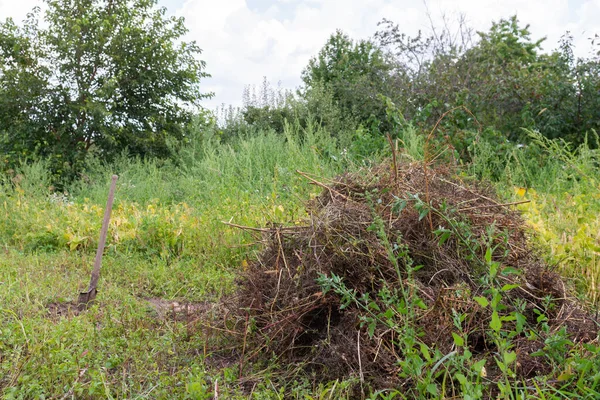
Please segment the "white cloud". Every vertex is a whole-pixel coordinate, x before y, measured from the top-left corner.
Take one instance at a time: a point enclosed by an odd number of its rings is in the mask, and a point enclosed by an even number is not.
[[[577,5],[567,0],[533,0],[526,2],[519,0],[496,1],[492,0],[445,0],[429,1],[426,8],[425,3],[405,0],[372,0],[368,2],[360,0],[273,0],[273,6],[262,12],[252,9],[245,0],[225,1],[218,4],[212,0],[188,0],[177,13],[186,17],[191,35],[203,49],[208,70],[214,77],[205,84],[217,94],[210,104],[231,103],[240,104],[244,84],[259,84],[264,76],[274,83],[280,80],[293,87],[300,84],[300,74],[310,57],[315,55],[335,29],[340,28],[355,38],[371,37],[377,29],[377,23],[384,17],[397,23],[407,34],[414,34],[420,29],[426,31],[431,27],[427,14],[427,8],[437,24],[444,13],[451,20],[464,13],[470,25],[477,30],[487,31],[491,22],[517,14],[521,22],[531,24],[532,38],[549,37],[543,47],[548,51],[556,48],[559,39],[567,29],[573,33],[580,54],[585,54],[585,49],[589,48],[586,38],[590,36],[600,15],[600,0],[584,0]],[[205,17],[214,20],[209,24],[202,24]],[[589,35],[581,35],[585,29]]]
[[[42,0],[21,0],[17,1],[13,0],[0,0],[0,20],[10,17],[16,22],[14,23],[19,23],[24,20],[27,14],[36,6],[42,6]]]
[[[414,34],[420,29],[428,32],[430,25],[424,1],[398,0],[257,0],[159,0],[159,4],[182,6],[169,12],[185,17],[190,32],[187,38],[195,40],[204,51],[202,57],[207,63],[207,70],[213,77],[204,81],[205,91],[215,91],[216,97],[206,104],[211,107],[224,103],[240,104],[244,86],[248,84],[259,85],[264,75],[274,84],[281,80],[289,89],[300,85],[300,74],[310,57],[316,54],[330,35],[339,28],[355,38],[365,38],[373,35],[377,29],[377,23],[384,17],[397,23],[405,33]],[[600,31],[596,22],[600,19],[600,0],[478,0],[429,0],[426,5],[436,24],[444,13],[451,20],[464,13],[468,22],[474,29],[486,31],[492,22],[517,13],[522,24],[531,23],[532,38],[549,37],[544,46],[547,51],[556,48],[559,39],[565,31],[570,30],[574,37],[578,55],[586,55],[590,47],[587,38]],[[41,4],[41,0],[0,0],[0,18],[11,15],[19,22],[34,5]]]
[[[204,50],[203,58],[207,61],[207,69],[214,77],[205,86],[217,94],[211,105],[223,103],[240,103],[243,87],[247,84],[259,84],[265,75],[273,84],[280,80],[291,87],[299,85],[301,72],[311,56],[315,55],[335,28],[341,28],[353,37],[369,37],[375,32],[377,22],[384,16],[392,15],[400,22],[408,24],[416,20],[417,9],[393,7],[388,0],[372,0],[366,7],[364,2],[355,0],[304,1],[280,0],[262,13],[249,7],[245,1],[238,1],[216,3],[211,0],[188,0],[176,14],[185,16],[190,32],[189,37],[195,39]],[[208,17],[214,20],[209,24],[204,24],[203,20]]]

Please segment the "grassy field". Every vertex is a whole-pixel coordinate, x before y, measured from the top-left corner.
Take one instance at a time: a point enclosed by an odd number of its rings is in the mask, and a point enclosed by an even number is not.
[[[5,399],[62,398],[211,398],[217,380],[222,398],[276,398],[342,398],[348,394],[347,381],[314,386],[310,380],[277,384],[275,370],[244,372],[241,377],[237,363],[218,364],[204,362],[213,347],[229,345],[205,320],[196,318],[197,311],[209,316],[214,304],[235,290],[235,277],[257,256],[253,236],[222,222],[258,227],[274,222],[295,225],[306,215],[304,203],[321,191],[295,171],[299,170],[326,178],[363,165],[324,132],[304,132],[291,128],[284,137],[268,133],[240,139],[229,145],[206,142],[197,151],[186,154],[187,162],[177,166],[122,158],[112,165],[91,165],[84,178],[66,189],[66,194],[52,193],[43,163],[34,164],[5,177],[0,189],[0,376],[0,393]],[[499,158],[492,149],[481,145],[472,164],[463,167],[463,174],[489,179],[493,165],[499,195],[509,201],[532,200],[520,206],[550,264],[572,280],[579,296],[591,307],[600,302],[600,190],[597,171],[597,152],[585,149],[575,152],[538,138],[539,143],[527,149],[515,149]],[[112,173],[120,175],[103,264],[97,304],[78,316],[66,306],[87,286],[95,252],[109,180]],[[409,130],[404,134],[409,157],[422,158],[422,139]],[[575,368],[574,379],[600,384],[599,362],[584,371]],[[570,398],[559,389],[534,391],[537,398]],[[556,371],[549,381],[565,371]]]

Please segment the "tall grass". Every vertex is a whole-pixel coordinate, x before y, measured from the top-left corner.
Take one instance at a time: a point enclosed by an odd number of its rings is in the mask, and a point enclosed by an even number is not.
[[[264,131],[251,137],[241,137],[227,144],[208,141],[184,164],[130,159],[124,155],[113,164],[91,163],[81,180],[67,187],[64,193],[53,192],[44,162],[25,165],[0,183],[0,240],[3,256],[0,262],[0,393],[7,398],[59,398],[69,392],[76,398],[97,397],[210,398],[212,378],[201,361],[212,336],[196,323],[158,318],[146,300],[199,302],[214,301],[232,288],[234,278],[251,254],[254,238],[221,222],[228,221],[242,225],[261,226],[271,221],[295,221],[304,215],[303,201],[319,190],[295,172],[300,170],[322,176],[333,176],[349,165],[335,141],[324,131],[314,128],[302,129],[297,125],[287,125],[284,136]],[[73,301],[89,278],[110,177],[114,173],[120,175],[100,281],[99,307],[77,317],[52,317],[47,305]],[[227,396],[227,382],[232,380],[230,371],[218,370],[223,395]]]
[[[180,163],[138,160],[123,155],[111,165],[91,161],[82,179],[66,187],[64,193],[54,193],[44,162],[25,165],[11,175],[2,178],[0,186],[0,305],[0,393],[7,398],[59,398],[70,392],[75,398],[98,397],[210,398],[213,380],[219,378],[223,396],[233,398],[237,377],[233,368],[210,370],[203,363],[206,344],[216,340],[205,327],[181,321],[157,318],[146,298],[197,302],[214,301],[234,288],[233,281],[252,254],[254,238],[221,222],[225,221],[248,226],[264,226],[271,222],[295,223],[305,215],[304,202],[321,191],[297,173],[296,169],[326,178],[391,154],[387,142],[357,134],[352,143],[339,143],[326,132],[310,124],[304,129],[297,124],[286,125],[284,134],[261,132],[232,140],[224,144],[213,138],[197,142]],[[500,193],[508,199],[520,197],[519,187],[528,188],[525,197],[532,201],[522,208],[552,262],[557,262],[564,274],[579,278],[581,291],[591,300],[598,301],[600,220],[600,201],[598,183],[598,152],[587,147],[571,150],[539,138],[539,143],[501,153],[481,140],[474,152],[474,160],[462,172],[485,179],[494,179]],[[48,305],[74,300],[89,278],[111,174],[120,175],[101,277],[98,307],[77,317],[49,318]],[[410,127],[396,136],[406,158],[422,160],[424,137]],[[294,389],[299,398],[308,398],[310,384]],[[263,392],[272,390],[265,382]]]
[[[598,304],[600,300],[600,189],[600,155],[598,135],[593,130],[583,144],[575,148],[561,140],[549,140],[536,131],[526,131],[531,141],[527,146],[510,146],[506,152],[500,152],[488,143],[482,141],[475,150],[475,156],[467,171],[478,178],[495,181],[500,195],[508,199],[531,200],[519,207],[533,229],[535,240],[541,244],[550,264],[556,266],[562,274],[571,278],[590,302]]]
[[[227,194],[252,193],[264,195],[288,186],[293,182],[307,182],[295,173],[296,169],[323,175],[329,175],[339,171],[347,165],[340,162],[340,151],[334,139],[318,127],[301,128],[298,124],[286,125],[284,135],[266,131],[244,137],[238,137],[223,145],[217,140],[208,140],[202,143],[202,148],[183,164],[176,166],[170,163],[132,159],[124,155],[112,164],[91,163],[82,180],[76,182],[67,189],[76,199],[89,198],[96,202],[102,201],[106,192],[105,184],[111,174],[116,173],[120,175],[119,194],[118,198],[143,204],[152,201],[168,204],[184,201],[199,207],[211,207],[220,200],[215,194]]]

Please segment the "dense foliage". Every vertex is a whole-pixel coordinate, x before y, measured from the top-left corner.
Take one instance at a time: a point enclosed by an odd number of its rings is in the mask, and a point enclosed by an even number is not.
[[[596,311],[600,300],[600,192],[599,187],[600,51],[584,59],[574,57],[572,39],[566,34],[560,48],[547,55],[515,17],[494,23],[488,32],[474,33],[461,23],[457,32],[433,29],[431,35],[406,36],[394,22],[383,21],[374,39],[357,41],[338,30],[302,72],[303,85],[295,94],[265,83],[245,91],[243,108],[222,108],[214,115],[195,106],[205,96],[197,85],[206,74],[196,44],[183,42],[183,19],[167,18],[154,0],[46,0],[49,9],[41,23],[36,9],[20,28],[10,20],[0,23],[0,321],[0,396],[4,398],[103,398],[262,399],[407,398],[600,399],[600,363],[596,323],[589,313],[574,314],[563,301]],[[82,313],[73,307],[92,267],[110,176],[117,173],[119,180],[105,248],[97,303]],[[305,358],[292,365],[267,348],[274,344],[302,355],[320,353],[348,370],[336,374],[310,371]],[[267,276],[274,297],[233,295],[243,276],[255,269]],[[539,256],[553,271],[519,281],[521,264],[511,269],[504,259]],[[282,319],[262,327],[292,339],[299,349],[264,335],[258,318],[249,312],[256,302]],[[352,340],[335,347],[336,321],[360,308],[363,317],[348,322],[342,333]],[[310,270],[309,256],[314,258],[318,278],[303,281],[316,293],[306,300],[294,281]],[[524,220],[503,229],[496,216],[517,205]],[[474,265],[450,284],[444,279],[455,256],[461,265]],[[309,221],[310,211],[336,197],[345,200]],[[383,260],[394,269],[360,269],[361,261]],[[525,223],[528,228],[522,242],[505,241]],[[335,258],[346,276],[322,267]],[[386,374],[405,383],[375,386]],[[440,266],[431,277],[424,275],[426,261]],[[443,343],[426,334],[444,326]],[[305,333],[288,325],[306,316]],[[305,340],[321,330],[323,346]],[[478,226],[460,212],[483,218]],[[271,254],[275,263],[263,263],[260,254]],[[285,306],[287,316],[274,308],[276,300]],[[442,186],[441,202],[430,201]],[[555,324],[575,320],[566,330]],[[248,307],[239,307],[239,298],[251,301]],[[395,185],[376,185],[382,177]],[[387,364],[384,374],[370,372]],[[348,223],[359,230],[338,229]],[[457,192],[468,196],[451,202]],[[411,250],[402,236],[419,248]],[[437,281],[436,293],[426,285]]]
[[[48,8],[43,17],[44,23],[39,24],[40,10],[35,8],[20,28],[10,18],[0,24],[0,149],[4,164],[13,167],[20,161],[42,158],[50,160],[50,167],[57,176],[69,178],[82,170],[86,157],[90,152],[107,161],[126,149],[133,155],[164,157],[171,153],[169,140],[180,141],[198,103],[206,95],[201,93],[198,85],[201,78],[206,76],[203,63],[196,58],[201,51],[195,43],[180,42],[187,30],[182,18],[166,18],[164,8],[156,9],[156,0],[46,0]]]
[[[285,110],[285,115],[303,115],[301,110],[309,109],[326,128],[335,133],[345,132],[357,139],[357,128],[374,138],[388,134],[395,135],[395,131],[409,122],[428,133],[444,113],[451,111],[441,122],[439,127],[460,156],[470,160],[469,147],[475,139],[475,131],[485,127],[484,134],[503,148],[508,141],[526,143],[530,141],[522,128],[537,130],[547,138],[560,138],[577,145],[583,143],[592,131],[600,129],[600,53],[593,51],[588,58],[575,58],[571,35],[565,33],[559,48],[547,53],[540,51],[544,39],[532,39],[528,26],[523,27],[515,16],[493,23],[489,31],[474,33],[461,21],[455,33],[447,27],[438,32],[435,28],[430,36],[420,33],[414,37],[406,36],[393,21],[384,20],[373,39],[355,41],[339,30],[332,35],[318,54],[310,60],[302,75],[304,85],[297,93],[298,102],[293,106],[261,105],[261,114],[256,114],[256,104],[246,104],[243,113],[255,116],[245,121],[249,124],[280,130],[281,125],[269,123]],[[345,122],[338,125],[331,119]]]

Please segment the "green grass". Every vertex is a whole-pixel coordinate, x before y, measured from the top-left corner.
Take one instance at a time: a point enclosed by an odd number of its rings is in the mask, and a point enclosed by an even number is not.
[[[222,398],[245,398],[240,389],[237,365],[217,366],[203,363],[207,350],[228,344],[199,321],[177,320],[156,312],[147,299],[212,304],[233,290],[235,278],[256,249],[253,236],[225,225],[222,221],[248,226],[265,226],[273,221],[292,224],[305,217],[304,202],[321,191],[295,172],[299,170],[326,178],[363,164],[323,131],[304,131],[291,125],[283,136],[268,132],[223,145],[209,140],[184,154],[186,162],[180,165],[128,159],[124,156],[109,166],[92,161],[83,179],[66,188],[66,194],[50,194],[50,179],[42,162],[23,167],[17,174],[5,177],[0,189],[0,392],[3,398],[174,398],[211,399],[214,382],[218,379]],[[589,279],[599,279],[598,254],[600,202],[597,180],[584,180],[581,176],[596,176],[597,153],[590,151],[557,156],[558,149],[542,143],[530,149],[537,158],[516,149],[501,160],[493,150],[482,145],[475,163],[465,173],[486,178],[504,164],[497,186],[507,199],[516,199],[515,186],[527,186],[534,203],[523,211],[534,226],[544,224],[541,239],[551,261],[569,255],[561,264],[564,273],[580,277],[583,270],[587,275],[578,287],[589,301],[598,301],[598,295]],[[114,172],[120,176],[103,265],[97,304],[81,315],[53,316],[47,306],[52,303],[68,304],[87,286],[95,252],[109,180]],[[346,381],[314,386],[309,379],[275,385],[267,373],[257,373],[253,399],[288,398],[345,398],[351,385]],[[411,158],[421,159],[423,138],[410,129],[401,136]],[[575,238],[580,247],[570,247],[563,241]],[[561,398],[549,392],[545,398]]]
[[[225,225],[222,221],[251,226],[263,226],[272,221],[296,221],[304,216],[303,201],[319,191],[295,172],[300,170],[322,176],[333,176],[342,169],[335,143],[322,132],[300,132],[291,128],[285,137],[267,133],[225,145],[206,143],[201,154],[183,167],[123,158],[111,165],[92,164],[83,180],[67,188],[65,194],[51,194],[49,177],[42,162],[25,167],[15,176],[6,178],[0,189],[0,206],[4,209],[0,222],[0,241],[3,255],[0,259],[0,391],[5,398],[60,398],[66,394],[74,398],[209,398],[212,392],[212,382],[220,377],[222,393],[228,396],[228,384],[238,375],[215,369],[209,371],[202,361],[207,344],[206,330],[196,322],[175,321],[159,316],[146,299],[199,303],[214,302],[232,290],[236,273],[252,253],[253,236]],[[109,177],[114,172],[120,175],[103,264],[97,306],[78,316],[53,317],[47,306],[52,303],[66,304],[76,300],[78,293],[86,288],[97,244]]]
[[[600,181],[599,177],[600,149],[591,149],[586,143],[577,149],[561,141],[549,141],[536,132],[527,132],[533,143],[521,148],[514,147],[503,154],[498,154],[495,149],[484,142],[478,150],[477,156],[469,168],[471,174],[488,180],[494,175],[499,194],[508,200],[530,200],[530,203],[519,206],[524,216],[534,230],[536,242],[541,245],[549,263],[556,266],[560,272],[575,282],[588,301],[597,305],[600,304]],[[598,136],[592,131],[590,141],[598,144]]]

